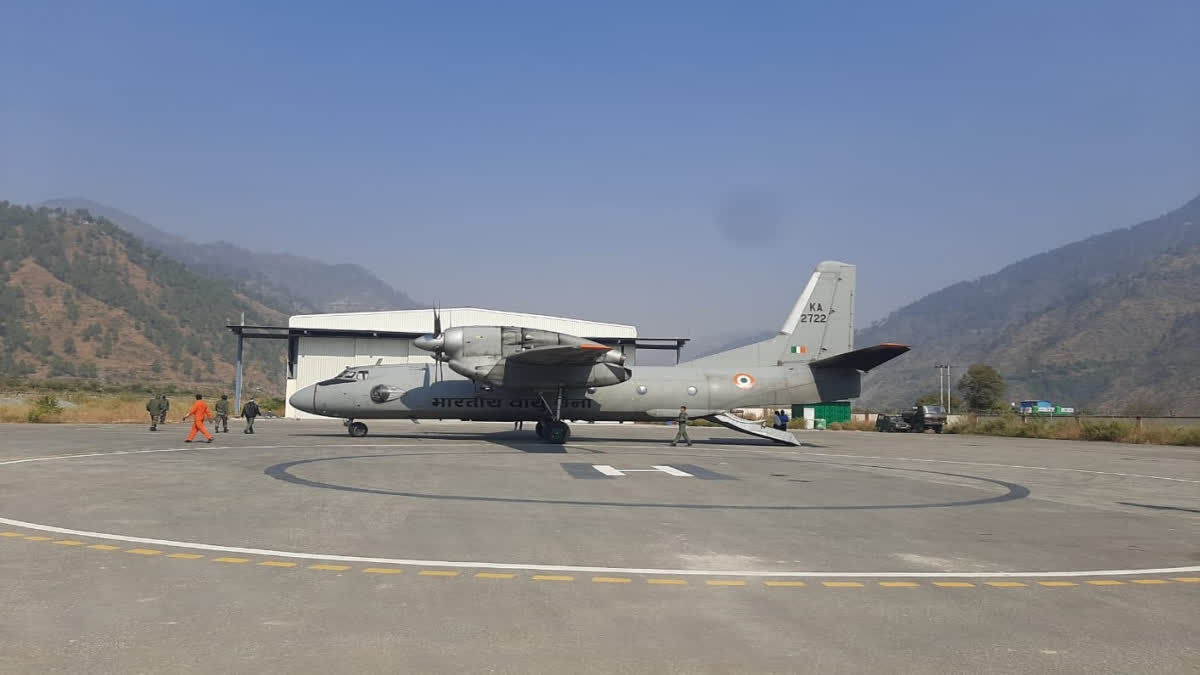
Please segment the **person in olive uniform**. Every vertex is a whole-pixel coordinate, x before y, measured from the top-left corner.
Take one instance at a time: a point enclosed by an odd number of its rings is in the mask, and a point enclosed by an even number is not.
[[[243,432],[245,434],[254,434],[254,423],[255,419],[261,412],[259,407],[252,397],[243,407],[241,411],[241,415],[244,419],[246,423],[246,427]]]
[[[146,409],[149,414],[151,423],[149,430],[152,431],[157,431],[157,425],[162,413],[161,409],[162,403],[159,396],[152,396],[146,404]]]
[[[691,447],[692,443],[687,432],[688,418],[686,406],[681,406],[679,414],[676,419],[677,425],[677,432],[675,438],[669,445],[676,446],[678,442],[682,441],[686,442],[687,446]]]
[[[160,424],[167,424],[167,416],[170,406],[170,402],[166,395],[162,394],[160,397],[160,403],[159,410],[160,412],[158,422]]]
[[[215,404],[214,411],[216,416],[214,426],[214,432],[220,433],[221,432],[228,433],[229,402],[227,395],[223,394]]]

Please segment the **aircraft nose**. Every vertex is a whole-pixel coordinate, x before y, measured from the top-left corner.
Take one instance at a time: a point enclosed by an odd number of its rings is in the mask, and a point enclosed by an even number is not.
[[[289,399],[289,402],[292,407],[306,413],[315,413],[316,392],[319,385],[311,385],[301,389],[293,394]]]

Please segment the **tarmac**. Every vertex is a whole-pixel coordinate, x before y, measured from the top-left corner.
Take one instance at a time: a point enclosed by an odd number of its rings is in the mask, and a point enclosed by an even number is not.
[[[339,422],[260,421],[252,437],[236,422],[212,444],[183,444],[186,426],[172,423],[153,433],[134,425],[3,425],[0,433],[0,673],[28,672],[821,673],[1197,673],[1200,661],[1200,452],[1187,448],[945,435],[823,431],[797,432],[804,446],[787,448],[719,429],[693,428],[694,447],[669,447],[673,426],[576,424],[565,450],[501,424],[373,422],[367,438],[351,439]]]

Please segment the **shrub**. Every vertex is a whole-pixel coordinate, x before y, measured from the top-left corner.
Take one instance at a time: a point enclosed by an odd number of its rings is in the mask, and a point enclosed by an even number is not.
[[[1183,428],[1176,429],[1173,437],[1169,442],[1174,445],[1200,446],[1200,426],[1192,426]]]
[[[1130,425],[1117,421],[1099,421],[1095,422],[1084,422],[1082,426],[1084,439],[1091,441],[1110,441],[1114,442],[1121,441],[1131,436],[1133,430]]]
[[[27,420],[32,423],[49,423],[61,421],[62,408],[56,397],[49,395],[44,395],[34,400],[31,405],[27,414]]]

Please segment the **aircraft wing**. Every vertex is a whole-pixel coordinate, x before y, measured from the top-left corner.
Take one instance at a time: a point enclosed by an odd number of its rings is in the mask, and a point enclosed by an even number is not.
[[[607,346],[593,343],[585,343],[577,345],[555,345],[534,348],[516,353],[507,357],[507,361],[517,363],[548,366],[561,365],[585,365],[597,363],[602,360],[611,349]]]
[[[811,368],[847,368],[866,372],[910,350],[909,346],[891,343],[877,345],[839,354],[809,363]]]

